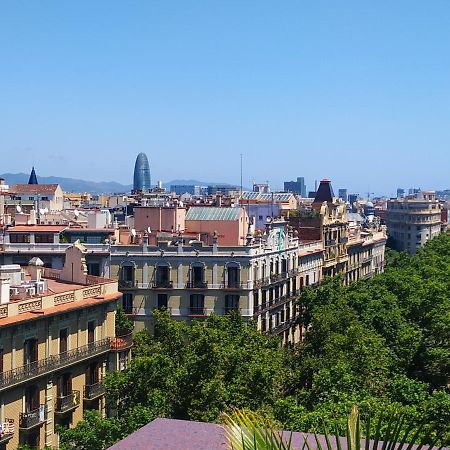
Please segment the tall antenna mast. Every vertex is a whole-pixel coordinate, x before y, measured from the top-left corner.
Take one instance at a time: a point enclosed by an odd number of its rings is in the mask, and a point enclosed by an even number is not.
[[[242,198],[243,186],[243,155],[241,152],[240,157],[240,198]]]

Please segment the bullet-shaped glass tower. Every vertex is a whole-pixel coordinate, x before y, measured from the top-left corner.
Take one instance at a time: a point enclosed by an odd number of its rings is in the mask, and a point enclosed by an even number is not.
[[[151,186],[150,170],[149,165],[148,159],[145,153],[139,153],[136,159],[134,171],[134,181],[133,188],[134,192],[140,192],[149,191]]]

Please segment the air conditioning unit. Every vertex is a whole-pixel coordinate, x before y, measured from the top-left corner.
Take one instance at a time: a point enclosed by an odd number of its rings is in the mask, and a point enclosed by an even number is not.
[[[11,288],[10,289],[10,296],[15,296],[19,295],[19,288],[13,287]]]
[[[36,295],[36,291],[35,286],[31,286],[26,288],[26,292],[28,296],[32,296]]]
[[[35,285],[34,283],[34,287],[36,290],[36,294],[39,295],[44,293],[45,291],[45,285],[44,281],[36,281]]]

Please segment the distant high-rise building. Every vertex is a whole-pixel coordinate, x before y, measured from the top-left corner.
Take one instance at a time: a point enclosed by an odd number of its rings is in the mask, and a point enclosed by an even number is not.
[[[340,198],[344,201],[347,202],[348,198],[348,193],[347,189],[339,189],[338,193],[339,197]]]
[[[397,188],[397,198],[403,198],[405,195],[405,190],[402,188]]]
[[[145,153],[139,153],[136,159],[134,171],[134,175],[133,192],[142,192],[149,191],[151,187],[150,169],[148,159]]]
[[[411,195],[413,195],[418,193],[422,190],[419,188],[409,188],[408,190],[408,194]]]
[[[192,185],[171,185],[170,187],[170,191],[175,193],[177,195],[182,195],[186,193],[190,194],[191,195],[200,195],[200,186]]]
[[[348,202],[352,205],[358,200],[359,194],[349,194],[348,197]]]
[[[307,193],[306,190],[306,186],[304,181],[304,177],[297,177],[297,181],[290,181],[284,182],[284,191],[287,192],[291,192],[296,193],[302,197],[302,198],[306,198]]]

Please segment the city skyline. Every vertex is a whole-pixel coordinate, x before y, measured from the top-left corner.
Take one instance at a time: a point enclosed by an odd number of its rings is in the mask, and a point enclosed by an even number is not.
[[[445,45],[450,37],[449,16],[450,6],[443,1],[425,5],[402,2],[367,5],[349,1],[344,5],[289,3],[279,9],[268,3],[241,4],[236,2],[206,7],[161,3],[124,5],[102,2],[61,5],[51,1],[25,7],[12,3],[3,5],[0,21],[4,67],[0,76],[2,95],[0,150],[4,156],[2,172],[28,172],[33,164],[39,174],[96,180],[100,178],[130,184],[135,156],[142,151],[148,155],[153,180],[193,178],[240,184],[240,153],[243,157],[244,185],[268,180],[275,189],[282,189],[283,182],[303,175],[309,190],[316,180],[329,177],[336,188],[346,187],[351,191],[394,195],[397,187],[419,186],[425,189],[447,189],[450,158],[448,126],[450,95],[447,86],[450,64]]]

